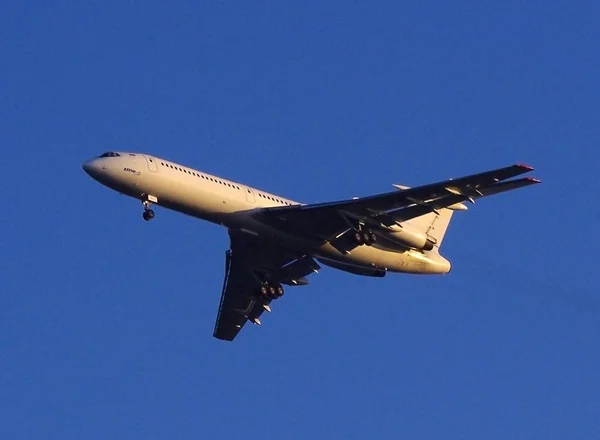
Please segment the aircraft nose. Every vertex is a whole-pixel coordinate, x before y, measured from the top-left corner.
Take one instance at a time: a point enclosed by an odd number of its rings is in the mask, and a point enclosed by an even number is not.
[[[82,166],[83,170],[89,175],[93,178],[97,177],[101,169],[101,167],[97,159],[92,159],[83,163]]]

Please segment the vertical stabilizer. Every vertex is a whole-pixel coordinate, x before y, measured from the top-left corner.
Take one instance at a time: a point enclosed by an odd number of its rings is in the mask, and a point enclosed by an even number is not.
[[[422,231],[426,232],[431,241],[435,243],[435,247],[439,249],[443,240],[445,234],[447,230],[454,211],[443,207],[442,209],[438,210],[439,214],[433,213],[426,214],[406,221],[406,223]]]

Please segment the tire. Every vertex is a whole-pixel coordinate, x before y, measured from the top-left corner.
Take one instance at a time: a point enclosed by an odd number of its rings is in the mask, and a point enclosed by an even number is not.
[[[362,234],[360,232],[356,232],[354,235],[355,242],[359,245],[365,244],[364,243],[364,242]]]
[[[371,246],[372,244],[371,238],[369,233],[365,233],[363,237],[364,244],[365,243],[367,246]]]

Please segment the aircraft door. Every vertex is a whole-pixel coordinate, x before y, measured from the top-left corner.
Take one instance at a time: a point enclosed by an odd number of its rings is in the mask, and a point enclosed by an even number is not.
[[[255,195],[252,189],[248,187],[246,187],[246,195],[247,201],[254,204],[255,202]]]
[[[158,168],[156,159],[150,156],[144,156],[149,170],[150,172],[154,172],[154,173],[158,171]]]

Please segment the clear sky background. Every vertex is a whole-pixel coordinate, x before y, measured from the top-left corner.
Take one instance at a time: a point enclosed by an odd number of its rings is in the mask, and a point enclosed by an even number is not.
[[[0,215],[0,439],[72,439],[303,438],[386,439],[596,439],[600,437],[600,306],[598,272],[600,101],[600,5],[593,1],[503,2],[366,2],[208,1],[204,2],[110,1],[3,2],[0,8],[0,128],[2,208]],[[455,215],[441,251],[454,263],[450,275],[431,277],[392,274],[383,279],[368,279],[324,268],[306,288],[289,289],[260,327],[247,325],[233,344],[215,340],[212,334],[221,289],[228,238],[223,228],[158,208],[155,221],[144,223],[141,204],[102,187],[83,172],[80,163],[109,149],[146,152],[304,202],[326,201],[389,191],[394,183],[416,185],[520,162],[532,164],[544,184],[480,201],[468,212]]]

